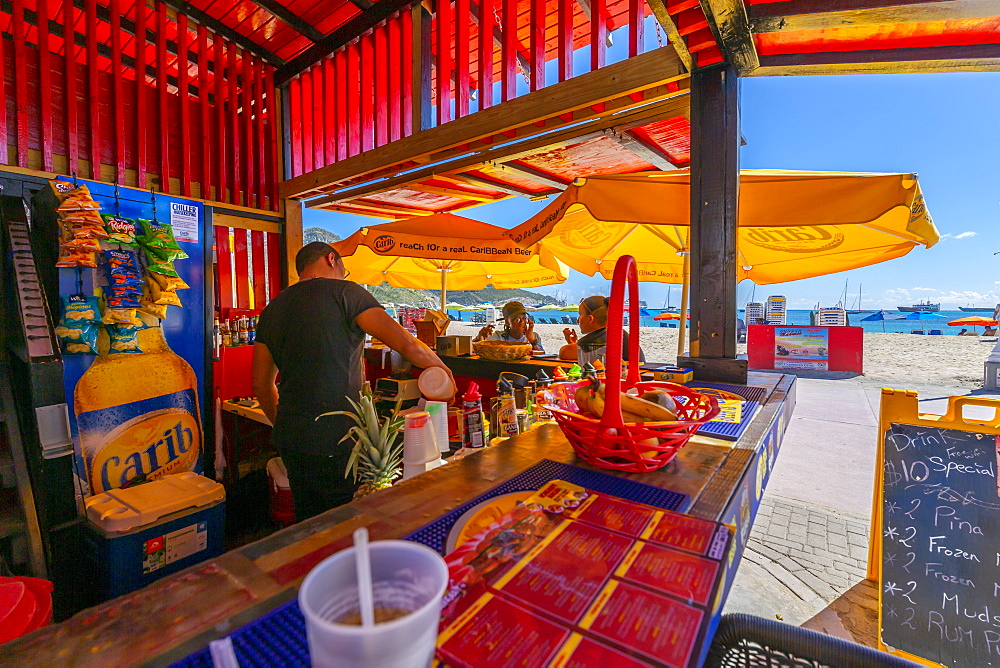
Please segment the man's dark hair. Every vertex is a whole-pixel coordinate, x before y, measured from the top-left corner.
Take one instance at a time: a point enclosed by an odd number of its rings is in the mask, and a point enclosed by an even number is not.
[[[335,261],[340,261],[341,257],[337,251],[329,244],[321,241],[314,241],[305,245],[297,252],[295,260],[296,270],[300,274],[310,265],[317,260],[331,253],[335,254]]]

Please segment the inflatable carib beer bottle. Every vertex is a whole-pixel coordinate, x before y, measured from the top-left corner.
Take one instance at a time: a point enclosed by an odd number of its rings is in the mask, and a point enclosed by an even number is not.
[[[81,448],[91,493],[95,494],[121,486],[139,476],[145,476],[147,480],[194,469],[200,453],[202,438],[196,376],[191,366],[170,349],[159,325],[138,331],[139,354],[122,353],[108,354],[106,336],[102,333],[101,353],[76,384],[74,397]]]

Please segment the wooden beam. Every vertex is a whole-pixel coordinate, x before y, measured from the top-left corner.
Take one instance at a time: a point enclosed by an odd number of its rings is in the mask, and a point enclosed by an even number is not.
[[[178,12],[186,15],[230,41],[253,53],[276,68],[280,68],[285,65],[285,61],[247,37],[184,0],[161,0],[168,6]]]
[[[665,33],[670,44],[673,48],[687,72],[691,72],[694,68],[694,61],[684,39],[680,34],[676,24],[667,9],[664,0],[646,0],[658,23]]]
[[[514,172],[520,177],[527,178],[537,183],[549,186],[555,189],[564,190],[571,184],[571,181],[567,181],[529,166],[512,162],[503,162],[499,167],[499,172],[508,171]]]
[[[421,209],[392,205],[392,204],[370,201],[355,201],[350,203],[360,207],[363,207],[400,217],[412,217],[432,215],[437,212]],[[344,205],[348,202],[342,202]]]
[[[733,378],[731,361],[736,359],[737,259],[737,231],[739,180],[739,129],[738,76],[733,67],[698,70],[692,75],[691,204],[690,250],[691,270],[691,357],[703,358],[702,379],[746,383],[746,376]]]
[[[754,39],[749,27],[749,21],[743,0],[700,0],[701,7],[717,42],[721,46],[729,64],[735,68],[738,74],[744,76],[752,72],[760,65],[755,46]]]
[[[526,55],[527,51],[524,46],[517,41],[515,36],[514,44],[515,48],[514,54],[518,62],[524,71],[529,71],[530,65]],[[499,48],[503,48],[503,31],[501,27],[496,25],[494,17],[490,17],[486,24],[492,27],[493,43]],[[479,3],[472,1],[470,4],[472,20],[477,26],[483,25],[482,11]]]
[[[620,132],[608,131],[607,136],[618,143],[629,151],[652,165],[658,169],[666,171],[677,169],[679,167],[672,163],[666,153],[656,145],[649,142],[631,131]]]
[[[504,144],[475,153],[462,155],[446,162],[433,164],[427,167],[407,171],[397,175],[363,184],[353,185],[308,201],[307,206],[317,208],[332,202],[344,202],[382,192],[389,191],[442,174],[450,175],[472,168],[490,171],[496,163],[524,158],[545,150],[552,150],[603,136],[605,130],[612,126],[622,132],[681,114],[686,110],[688,101],[685,94],[625,112],[611,119],[600,118],[541,136],[531,137],[512,145]],[[543,196],[549,193],[532,193],[533,197]]]
[[[290,285],[299,280],[295,265],[295,256],[303,244],[303,209],[301,200],[289,199],[284,199],[284,212],[285,216],[283,240],[286,259],[285,264],[286,268],[285,285]]]
[[[280,189],[284,196],[301,196],[318,188],[416,160],[423,156],[464,145],[482,138],[500,134],[580,109],[590,108],[603,102],[644,90],[668,82],[684,79],[680,62],[669,50],[660,49],[610,65],[597,72],[590,72],[514,99],[505,104],[486,109],[464,119],[420,132],[374,151],[350,158],[283,182]]]
[[[412,62],[410,99],[411,109],[411,133],[414,134],[432,128],[433,112],[431,91],[432,85],[432,18],[430,13],[418,2],[410,10],[412,18],[411,27]]]
[[[791,2],[748,5],[747,10],[753,32],[768,32],[814,30],[861,25],[886,25],[921,22],[992,17],[1000,12],[996,0],[798,0]]]
[[[323,33],[314,27],[302,18],[292,12],[286,7],[276,0],[252,0],[252,2],[265,10],[276,18],[315,43],[323,39]]]
[[[430,185],[418,182],[410,185],[409,189],[421,192],[486,203],[498,201],[506,198],[505,194],[499,196],[453,188]]]
[[[396,215],[382,212],[377,212],[373,210],[360,210],[351,206],[330,205],[322,207],[322,210],[348,214],[353,215],[372,217],[387,220],[398,220],[402,218]]]
[[[348,21],[308,49],[285,64],[278,66],[275,75],[275,86],[282,86],[303,71],[344,46],[399,11],[409,9],[415,0],[380,0]]]
[[[508,195],[524,197],[531,199],[557,194],[563,190],[563,188],[550,190],[545,192],[536,192],[516,186],[516,185],[481,177],[479,175],[464,173],[459,173],[448,175],[448,178],[458,181],[463,181],[470,184],[479,185],[507,193]]]
[[[1000,47],[994,44],[983,45],[910,48],[800,54],[790,54],[761,57],[761,66],[753,72],[753,76],[826,75],[854,74],[1000,71]]]

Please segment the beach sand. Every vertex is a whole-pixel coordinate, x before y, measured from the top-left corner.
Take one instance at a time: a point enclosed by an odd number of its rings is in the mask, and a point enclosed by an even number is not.
[[[978,337],[936,336],[884,333],[866,333],[864,340],[864,375],[856,379],[899,389],[928,385],[972,389],[982,388],[984,362],[996,344],[996,339],[982,340]],[[647,361],[675,363],[677,350],[677,329],[643,327],[639,338]],[[547,351],[556,353],[564,343],[562,331],[567,325],[539,325],[535,329],[541,336]],[[468,323],[455,322],[449,332],[453,334],[468,334],[477,331]],[[851,376],[834,372],[811,372],[811,376],[835,378]],[[738,354],[746,354],[746,344],[738,344]]]

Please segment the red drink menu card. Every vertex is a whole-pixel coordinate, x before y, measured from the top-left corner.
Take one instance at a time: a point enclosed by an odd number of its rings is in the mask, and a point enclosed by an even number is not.
[[[662,665],[683,667],[696,665],[705,640],[706,628],[722,594],[720,585],[733,533],[728,526],[604,495],[560,480],[553,480],[463,543],[446,557],[451,578],[445,597],[438,643],[438,659],[447,666],[633,666]]]

